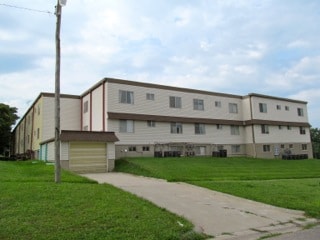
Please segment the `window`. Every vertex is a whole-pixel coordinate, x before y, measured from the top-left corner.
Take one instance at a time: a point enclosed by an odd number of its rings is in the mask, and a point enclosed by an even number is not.
[[[240,135],[239,126],[233,125],[231,125],[231,135]]]
[[[285,110],[288,111],[289,111],[289,106],[285,106]]]
[[[149,100],[150,100],[154,101],[155,99],[155,95],[152,93],[147,93],[146,95],[146,99]]]
[[[299,127],[300,133],[301,135],[305,135],[306,134],[306,130],[305,127]]]
[[[197,123],[195,123],[195,134],[205,134],[205,124]]]
[[[282,126],[281,125],[278,126],[279,128],[280,131],[282,128]]]
[[[282,143],[280,146],[281,149],[284,149],[285,147],[284,143],[283,145]]]
[[[155,121],[149,120],[147,122],[147,126],[150,127],[155,127],[156,124]]]
[[[221,130],[223,127],[223,125],[219,124],[217,124],[217,129]]]
[[[281,110],[281,105],[277,105],[276,108],[277,110]]]
[[[298,117],[299,116],[304,116],[304,113],[302,108],[297,108]]]
[[[150,151],[150,147],[148,146],[143,146],[142,149],[142,151]]]
[[[132,120],[120,120],[120,127],[119,132],[124,133],[133,133],[134,131],[134,121]]]
[[[215,107],[217,107],[221,108],[221,101],[215,101]]]
[[[181,108],[181,97],[170,96],[169,98],[169,102],[170,108]]]
[[[88,101],[85,101],[83,105],[83,113],[87,113],[88,111]]]
[[[289,148],[292,149],[293,149],[293,144],[289,144]]]
[[[200,99],[193,99],[194,110],[204,110],[204,100]]]
[[[261,125],[261,133],[264,134],[269,134],[269,129],[268,125]]]
[[[289,130],[293,129],[291,127],[291,126],[288,125],[287,128]]]
[[[259,109],[261,113],[267,113],[267,104],[263,103],[259,103]]]
[[[171,133],[176,134],[182,134],[183,129],[182,127],[182,123],[171,123]]]
[[[302,144],[302,150],[306,151],[307,149],[307,144]]]
[[[128,150],[132,152],[132,151],[136,151],[136,146],[129,146],[129,149]]]
[[[119,103],[132,104],[134,103],[134,93],[131,91],[127,91],[119,90]]]
[[[241,150],[240,145],[232,145],[231,148],[231,152],[234,153],[240,153],[240,148]]]
[[[38,105],[38,115],[40,115],[40,105]]]
[[[238,113],[238,105],[235,103],[229,103],[229,112],[232,113]]]
[[[37,128],[37,139],[41,138],[40,137],[40,130],[41,129]]]
[[[263,152],[270,152],[270,145],[263,145]]]

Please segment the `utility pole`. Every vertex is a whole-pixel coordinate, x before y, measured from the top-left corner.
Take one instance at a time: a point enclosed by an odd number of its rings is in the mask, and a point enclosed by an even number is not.
[[[66,0],[57,0],[56,10],[55,14],[57,18],[56,25],[55,41],[56,43],[56,52],[55,75],[55,182],[60,184],[61,180],[61,174],[60,151],[60,57],[61,59],[60,52],[60,36],[61,22],[62,6],[66,5]]]

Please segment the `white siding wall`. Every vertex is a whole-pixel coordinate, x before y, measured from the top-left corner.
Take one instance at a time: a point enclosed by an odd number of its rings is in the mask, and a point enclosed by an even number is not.
[[[86,126],[90,132],[90,94],[87,94],[87,95],[83,97],[82,105],[83,103],[82,110],[82,125],[81,127],[83,131]],[[84,113],[84,106],[87,101],[88,103],[88,111]]]
[[[61,123],[60,128],[63,130],[80,130],[80,99],[68,98],[60,98],[60,119]],[[42,141],[45,141],[54,138],[55,119],[54,112],[55,112],[54,99],[53,97],[43,97],[43,106],[42,110],[43,122],[42,128],[40,131],[42,134]]]
[[[61,152],[61,160],[69,160],[69,142],[61,142],[61,148],[60,146],[61,150],[60,148]]]
[[[182,117],[201,118],[226,119],[233,120],[242,120],[242,98],[231,98],[218,96],[214,96],[196,93],[189,93],[178,91],[167,90],[134,86],[125,85],[112,83],[113,84],[108,83],[108,112],[118,112],[142,114],[158,115]],[[134,104],[123,104],[119,103],[119,90],[130,91],[134,91]],[[169,108],[169,97],[171,96],[181,97],[182,103],[182,108]],[[193,99],[204,99],[204,111],[198,110],[194,110],[193,105]],[[238,113],[229,113],[229,103],[234,103],[238,104]],[[155,100],[146,100],[146,93],[153,93],[155,96]],[[215,107],[215,101],[221,101],[221,107]]]
[[[55,159],[55,142],[51,142],[47,144],[48,148],[47,149],[48,153],[47,151],[47,161],[54,161]]]
[[[116,158],[115,153],[115,144],[113,143],[107,143],[106,148],[107,146],[107,159],[114,159]]]
[[[304,122],[308,122],[308,120],[307,105],[302,103],[298,103],[273,99],[264,98],[258,97],[252,97],[253,107],[253,119],[259,119],[277,121],[287,121]],[[267,113],[261,113],[259,109],[259,103],[266,103],[267,105]],[[302,108],[304,113],[303,117],[298,116],[297,109],[298,108]],[[281,106],[281,110],[277,110],[277,105]],[[288,105],[289,109],[288,111],[284,108]]]
[[[310,136],[309,129],[306,129],[306,134],[300,134],[300,132],[299,127],[291,127],[291,130],[288,130],[286,126],[283,126],[280,130],[278,126],[269,126],[269,134],[262,134],[261,131],[261,126],[259,125],[255,125],[255,135],[256,143],[286,143],[290,142],[293,143],[304,143],[310,142]]]
[[[226,125],[223,126],[222,129],[217,129],[217,125],[212,125],[206,124],[206,134],[195,134],[194,124],[183,123],[183,134],[172,134],[170,131],[170,123],[162,122],[156,122],[156,127],[148,127],[146,121],[134,121],[134,133],[119,133],[119,120],[110,120],[109,123],[111,128],[113,129],[120,140],[116,145],[123,144],[153,144],[157,142],[185,142],[200,143],[223,144],[242,144],[244,141],[245,131],[244,127],[239,127],[240,135],[231,135],[231,130],[230,126]]]
[[[100,86],[92,91],[92,116],[94,116],[92,119],[92,131],[103,131],[103,120],[102,122],[103,116],[103,85],[100,85]]]

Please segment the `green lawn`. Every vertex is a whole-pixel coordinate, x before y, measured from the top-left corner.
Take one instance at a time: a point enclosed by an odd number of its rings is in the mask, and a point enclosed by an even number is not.
[[[62,173],[62,184],[54,184],[54,168],[38,161],[16,162],[0,162],[0,238],[5,240],[14,239],[62,239],[102,239],[106,240],[125,239],[204,239],[204,237],[193,232],[191,223],[182,218],[157,207],[147,201],[142,200],[131,194],[122,191],[109,185],[96,183],[64,171]]]
[[[308,215],[315,217],[320,218],[320,160],[294,160],[266,159],[240,158],[222,158],[200,157],[192,158],[132,158],[116,161],[116,171],[120,171],[166,179],[169,181],[181,181],[246,198],[282,207],[306,211]]]

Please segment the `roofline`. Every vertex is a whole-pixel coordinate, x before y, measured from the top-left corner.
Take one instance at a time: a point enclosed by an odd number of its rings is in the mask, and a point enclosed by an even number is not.
[[[152,83],[140,82],[135,81],[127,80],[112,78],[104,78],[94,85],[89,89],[79,96],[83,97],[94,90],[100,86],[104,83],[111,83],[127,85],[142,87],[159,89],[166,90],[176,91],[190,93],[203,94],[216,96],[234,98],[242,99],[243,97],[239,95],[238,95],[223,93],[214,92],[202,90],[188,88],[184,88],[165,85],[156,84]]]
[[[16,128],[23,120],[29,113],[39,100],[42,97],[55,97],[55,95],[54,93],[44,92],[40,92],[36,99],[33,102],[22,117],[20,119],[17,123],[15,127],[12,131],[13,133],[16,129]],[[65,98],[80,99],[80,96],[78,95],[64,94],[60,94],[61,99],[62,98]]]
[[[80,97],[84,97],[85,96],[89,93],[93,91],[100,86],[105,83],[112,83],[128,85],[134,86],[151,88],[167,90],[177,91],[189,93],[203,94],[208,95],[224,97],[243,99],[245,99],[249,97],[258,97],[271,99],[276,100],[286,101],[296,103],[307,104],[308,102],[300,100],[279,97],[273,96],[254,93],[250,93],[244,96],[232,94],[222,93],[202,90],[196,89],[177,87],[165,85],[150,83],[127,80],[115,78],[109,78],[107,77],[102,79],[86,91],[81,94]]]
[[[272,96],[268,95],[254,93],[250,93],[246,96],[244,96],[244,98],[251,97],[258,97],[271,99],[276,100],[291,102],[295,103],[308,104],[308,103],[309,102],[300,100],[285,98]]]

